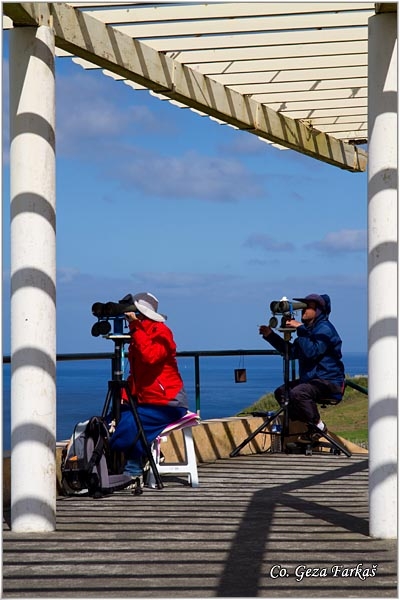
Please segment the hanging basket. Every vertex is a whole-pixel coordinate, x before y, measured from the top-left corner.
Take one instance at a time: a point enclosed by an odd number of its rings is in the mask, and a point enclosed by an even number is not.
[[[234,370],[235,383],[242,383],[247,381],[246,369],[244,368],[238,368]]]

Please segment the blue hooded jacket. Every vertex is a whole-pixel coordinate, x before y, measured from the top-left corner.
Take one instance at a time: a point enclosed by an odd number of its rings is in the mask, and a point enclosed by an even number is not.
[[[321,304],[324,308],[310,325],[303,324],[296,328],[297,338],[290,345],[289,355],[291,359],[298,359],[300,381],[304,383],[316,378],[329,381],[340,386],[344,384],[345,374],[341,349],[342,341],[336,329],[328,319],[331,307],[330,297],[323,294]],[[278,335],[272,331],[266,340],[283,355],[285,351],[285,341]]]

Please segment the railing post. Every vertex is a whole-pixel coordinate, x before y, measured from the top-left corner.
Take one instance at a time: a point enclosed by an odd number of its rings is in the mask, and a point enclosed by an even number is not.
[[[194,358],[195,366],[195,393],[196,411],[199,416],[200,416],[200,372],[199,355],[195,354]]]

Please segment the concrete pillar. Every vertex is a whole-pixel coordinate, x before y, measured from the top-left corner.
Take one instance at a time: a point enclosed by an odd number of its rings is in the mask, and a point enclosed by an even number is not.
[[[51,28],[42,26],[38,28],[15,28],[10,31],[10,140],[11,250],[11,526],[15,532],[42,532],[55,530],[56,480],[55,443],[56,439],[56,283],[55,172],[55,108],[54,37]]]
[[[368,77],[369,81],[368,100],[369,159],[368,168],[368,324],[369,330],[368,384],[369,398],[369,454],[370,536],[383,539],[395,538],[397,534],[397,372],[398,365],[397,352],[397,296],[398,292],[397,269],[398,255],[397,230],[397,13],[384,13],[369,18]]]

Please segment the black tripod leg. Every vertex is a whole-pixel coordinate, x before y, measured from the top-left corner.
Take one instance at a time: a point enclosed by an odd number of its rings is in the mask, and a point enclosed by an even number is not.
[[[138,414],[136,405],[134,400],[132,396],[127,383],[123,381],[123,387],[127,394],[132,410],[134,417],[138,430],[139,437],[142,441],[148,459],[156,481],[157,486],[160,490],[164,487],[156,465],[154,459],[150,446],[146,438],[144,430]]]
[[[267,419],[253,432],[238,446],[230,453],[229,457],[234,457],[238,455],[241,449],[247,445],[251,441],[276,418],[284,409],[282,408],[277,411],[272,416]]]
[[[108,391],[106,397],[103,408],[101,417],[106,417],[109,411],[109,409],[112,397],[112,391],[110,383],[109,384]]]
[[[283,423],[281,435],[281,448],[283,452],[284,450],[284,445],[285,439],[289,437],[289,417],[288,406],[288,402],[284,402],[286,403],[282,406],[282,411],[284,412],[283,421]]]
[[[314,423],[309,422],[308,425],[313,432],[317,433],[322,437],[326,439],[332,447],[336,448],[339,452],[343,452],[347,457],[351,457],[352,456],[351,452],[348,451],[346,447],[339,442],[332,438],[333,437],[326,432],[322,432]]]
[[[113,420],[115,421],[115,426],[118,423],[120,416],[121,388],[121,383],[118,381],[110,380],[108,383],[108,389],[102,412],[102,417],[105,418],[110,412],[110,406]],[[119,473],[121,465],[121,453],[115,451],[111,453],[112,468],[114,473]]]

